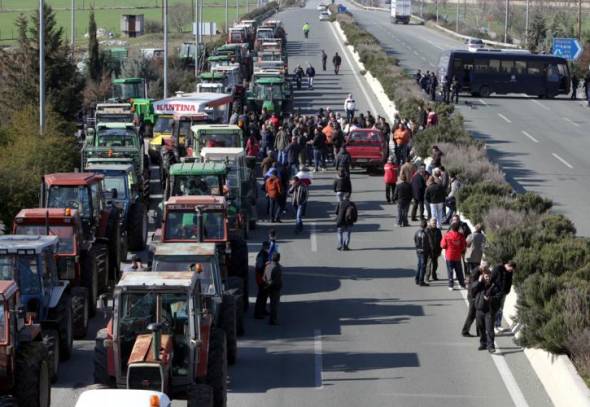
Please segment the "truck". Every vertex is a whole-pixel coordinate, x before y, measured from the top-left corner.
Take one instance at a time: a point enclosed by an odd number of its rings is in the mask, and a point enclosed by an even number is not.
[[[51,399],[50,367],[48,352],[42,338],[41,324],[33,323],[27,317],[26,307],[21,302],[18,286],[14,280],[1,280],[0,285],[0,367],[0,405],[8,407],[22,406],[33,407],[49,407]]]
[[[412,0],[391,0],[390,13],[390,19],[392,23],[396,24],[400,22],[404,24],[409,24],[412,12]]]
[[[72,308],[69,282],[65,280],[60,280],[57,271],[55,256],[58,251],[59,240],[58,236],[6,235],[0,237],[0,268],[2,272],[2,278],[14,280],[19,288],[21,300],[28,317],[41,326],[43,341],[48,349],[50,376],[53,380],[57,380],[60,360],[68,360],[71,356],[73,348],[73,333]]]
[[[102,307],[109,321],[96,335],[94,354],[94,382],[110,388],[157,391],[167,394],[171,398],[187,400],[187,407],[218,407],[226,405],[227,389],[227,352],[225,332],[214,325],[212,316],[203,302],[200,274],[186,269],[174,272],[168,268],[166,272],[125,272],[114,289],[112,299],[105,295],[102,299]]]

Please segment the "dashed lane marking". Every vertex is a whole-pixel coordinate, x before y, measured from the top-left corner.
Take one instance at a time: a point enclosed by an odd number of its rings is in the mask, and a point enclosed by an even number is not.
[[[316,222],[312,222],[311,224],[311,228],[310,239],[311,249],[313,252],[317,252],[317,241],[316,226]]]
[[[579,124],[575,122],[571,119],[567,117],[563,117],[563,120],[566,121],[571,124],[575,126],[576,127],[580,127],[580,125]]]
[[[504,115],[500,113],[498,113],[498,116],[508,123],[512,123],[513,122]]]
[[[566,166],[571,169],[573,169],[573,166],[568,162],[557,154],[556,153],[552,153],[552,156],[558,160]]]
[[[538,101],[533,99],[528,99],[533,103],[534,103],[544,109],[548,111],[550,110],[549,107],[545,106],[545,105]]]
[[[527,132],[523,130],[522,129],[522,134],[523,134],[531,140],[536,143],[539,143],[539,140],[538,140]]]
[[[489,105],[488,104],[487,102],[482,99],[478,99],[479,102],[485,106]]]

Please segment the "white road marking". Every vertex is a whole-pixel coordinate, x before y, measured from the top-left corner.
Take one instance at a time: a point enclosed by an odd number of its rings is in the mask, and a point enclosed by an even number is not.
[[[161,183],[161,180],[157,179],[150,179],[150,181],[148,182],[153,183]]]
[[[413,50],[413,54],[417,56],[420,54],[415,50]]]
[[[534,137],[527,132],[523,130],[522,129],[522,134],[523,134],[531,140],[536,143],[539,143],[539,141]]]
[[[353,71],[353,75],[357,82],[357,83],[366,99],[372,112],[378,112],[374,105],[365,88],[360,79],[358,74],[354,71],[353,67],[356,63],[354,65],[348,54],[348,48],[347,50],[333,25],[333,24],[329,23],[330,28],[340,47],[346,60]]]
[[[321,333],[321,329],[314,329],[314,355],[315,377],[315,387],[319,389],[323,389],[322,372],[322,350]]]
[[[313,252],[317,252],[317,241],[316,226],[316,222],[312,222],[311,224],[311,228],[310,239],[311,249]]]
[[[510,119],[509,119],[504,115],[500,113],[498,113],[498,116],[508,123],[512,123]]]
[[[160,166],[154,165],[150,165],[149,168],[151,170],[159,170],[160,168]]]
[[[163,198],[163,194],[150,194],[150,199],[157,200],[161,200]]]
[[[482,99],[478,99],[478,101],[484,105],[485,106],[489,105],[486,103],[488,102],[486,102]]]
[[[571,169],[573,169],[573,166],[568,162],[557,154],[556,153],[552,153],[553,158],[554,157],[561,162],[566,166]]]
[[[564,120],[577,127],[580,127],[580,125],[569,118],[567,117],[563,117],[563,121]]]
[[[528,99],[532,102],[544,109],[548,111],[550,110],[549,107],[546,106],[540,102],[534,99]]]

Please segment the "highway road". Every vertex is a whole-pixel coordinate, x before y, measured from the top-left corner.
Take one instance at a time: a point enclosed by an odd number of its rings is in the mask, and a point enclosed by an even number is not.
[[[459,111],[464,115],[467,127],[476,137],[486,142],[490,157],[502,167],[516,191],[528,190],[538,192],[554,201],[556,210],[565,214],[574,221],[579,233],[585,236],[590,235],[590,222],[585,209],[585,203],[590,202],[590,139],[587,134],[590,127],[590,109],[581,101],[570,101],[566,96],[550,100],[515,95],[510,97],[494,96],[486,99],[467,97],[460,98]],[[401,65],[413,73],[418,69],[435,71],[441,50],[464,47],[461,42],[441,32],[422,25],[396,25],[391,23],[387,12],[362,10],[348,1],[348,5],[358,22],[374,35],[389,52],[400,60]]]
[[[292,215],[285,217],[282,224],[275,224],[284,268],[284,286],[278,326],[247,316],[245,336],[240,339],[237,364],[230,369],[229,406],[249,407],[384,406],[423,407],[550,406],[550,401],[520,348],[515,346],[510,336],[497,337],[497,354],[477,351],[478,339],[461,337],[460,330],[467,310],[464,291],[448,291],[444,281],[435,282],[429,287],[417,287],[413,280],[416,259],[412,244],[415,227],[399,228],[395,226],[395,207],[384,203],[383,178],[358,171],[353,172],[353,199],[359,207],[359,222],[354,226],[350,252],[337,252],[334,219],[335,195],[332,191],[333,170],[316,175],[311,188],[304,233],[295,236]],[[320,50],[345,52],[329,22],[317,22],[316,0],[303,9],[293,8],[282,12],[276,17],[284,21],[289,37],[290,68],[310,61],[319,72],[314,90],[302,89],[296,93],[296,107],[309,112],[328,106],[340,111],[346,94],[353,92],[361,109],[380,112],[376,99],[348,57],[339,76],[321,72]],[[92,321],[92,331],[87,340],[76,342],[72,360],[61,365],[61,377],[52,390],[53,406],[72,407],[78,394],[92,382],[93,332],[105,322],[98,317]],[[272,225],[262,222],[249,240],[251,263]],[[312,24],[310,39],[304,41],[301,27],[306,19]],[[175,401],[174,406],[185,406],[185,402]],[[251,293],[256,293],[251,280]],[[443,267],[439,276],[447,274]]]

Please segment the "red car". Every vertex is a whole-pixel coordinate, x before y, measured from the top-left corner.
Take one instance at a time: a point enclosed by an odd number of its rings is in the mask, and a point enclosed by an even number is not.
[[[367,168],[369,170],[381,170],[387,159],[388,153],[388,144],[381,132],[375,129],[355,129],[350,132],[346,139],[347,150],[351,156],[352,160],[352,166],[355,167]]]

